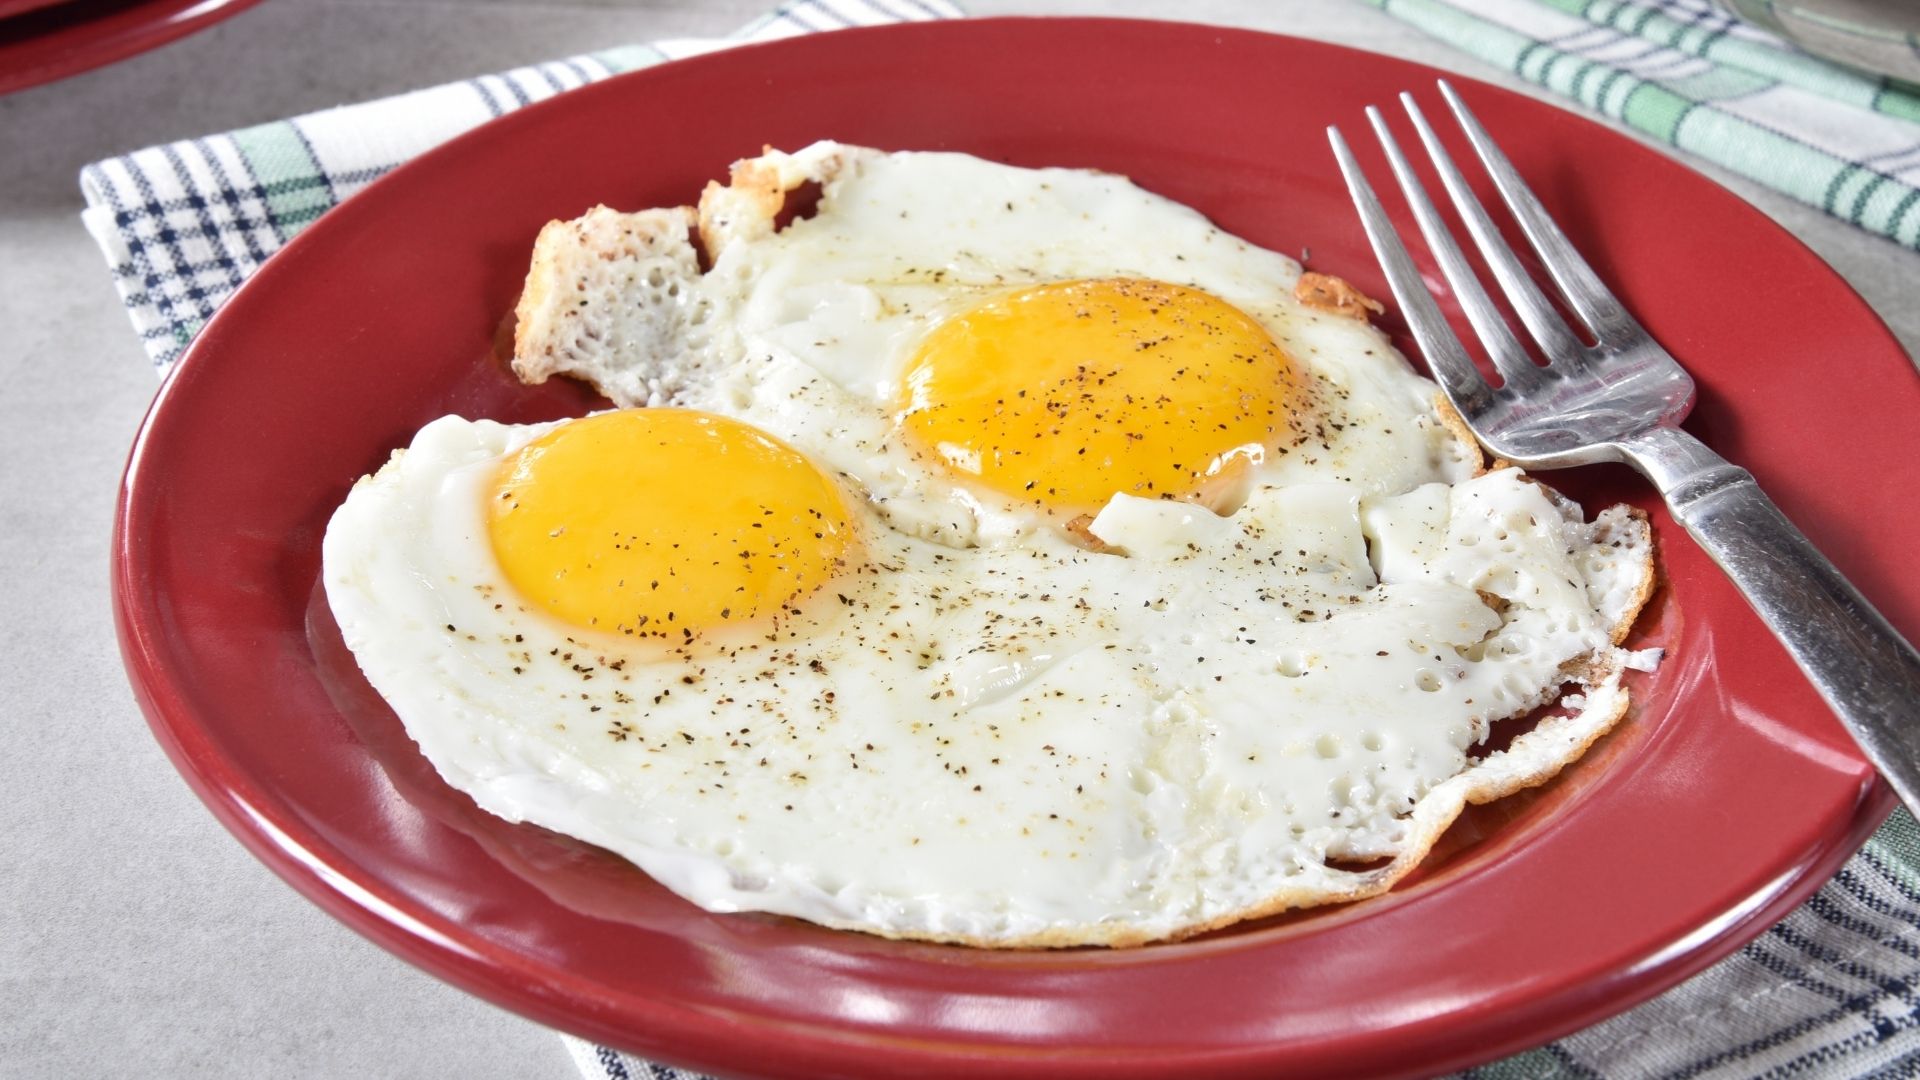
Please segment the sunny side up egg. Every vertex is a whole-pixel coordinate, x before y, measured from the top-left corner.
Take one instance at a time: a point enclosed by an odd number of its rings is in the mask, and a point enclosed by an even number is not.
[[[568,833],[621,854],[688,899],[716,911],[766,910],[893,936],[998,946],[1138,943],[1184,936],[1262,913],[1380,893],[1416,864],[1463,805],[1545,781],[1624,712],[1619,643],[1653,583],[1646,524],[1619,506],[1587,522],[1578,508],[1508,468],[1487,472],[1421,380],[1363,319],[1303,302],[1299,265],[1221,233],[1198,215],[1107,174],[1018,169],[951,154],[892,154],[826,143],[741,163],[694,208],[586,215],[543,231],[519,314],[516,368],[526,380],[575,374],[627,408],[529,428],[444,417],[353,490],[324,539],[325,588],[348,647],[442,776],[494,814]],[[1501,752],[1473,752],[1494,723],[1555,700],[1569,682],[1580,692]],[[822,189],[814,215],[779,226],[786,194],[812,181]]]

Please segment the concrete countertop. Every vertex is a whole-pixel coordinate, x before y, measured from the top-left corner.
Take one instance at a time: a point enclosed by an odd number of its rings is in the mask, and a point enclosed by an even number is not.
[[[107,599],[108,543],[115,492],[130,441],[157,386],[96,248],[79,224],[78,168],[109,154],[626,42],[670,36],[721,36],[764,12],[767,0],[571,0],[272,0],[196,36],[107,68],[0,99],[0,461],[0,592],[7,615],[0,623],[0,746],[5,746],[0,822],[0,1076],[44,1077],[130,1073],[159,1077],[358,1076],[497,1078],[572,1077],[574,1069],[553,1033],[443,984],[368,943],[309,904],[244,852],[192,795],[150,736],[121,671]],[[1185,3],[963,0],[973,14],[1109,14],[1172,17],[1322,38],[1424,62],[1540,94],[1362,4],[1310,0],[1189,0]],[[1911,353],[1920,352],[1920,256],[1709,167],[1705,171],[1785,225],[1839,271],[1886,319]]]

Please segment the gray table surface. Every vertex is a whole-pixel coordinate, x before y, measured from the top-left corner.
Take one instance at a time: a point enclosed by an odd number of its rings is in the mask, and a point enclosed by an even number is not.
[[[0,462],[0,761],[0,1076],[43,1077],[143,1073],[158,1077],[570,1077],[574,1070],[553,1033],[445,985],[388,955],[308,904],[242,850],[198,803],[150,737],[123,675],[111,628],[107,581],[110,514],[128,446],[156,385],[96,249],[78,223],[77,169],[112,153],[624,42],[671,36],[719,36],[763,12],[768,0],[465,0],[272,0],[204,33],[111,67],[0,99]],[[1062,13],[1175,17],[1321,38],[1405,57],[1538,93],[1361,4],[1305,0],[1131,0],[962,0],[973,14]],[[1879,311],[1911,353],[1920,353],[1920,256],[1711,168],[1704,170],[1782,223],[1835,267]]]

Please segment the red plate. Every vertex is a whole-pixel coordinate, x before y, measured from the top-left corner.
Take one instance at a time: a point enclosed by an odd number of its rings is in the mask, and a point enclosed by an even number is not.
[[[55,6],[63,2],[63,0],[0,0],[0,20],[9,19],[32,12]],[[86,0],[65,0],[76,5],[84,4]]]
[[[8,93],[87,71],[158,47],[253,6],[258,0],[67,0],[63,3],[37,0],[0,0],[0,15],[9,16],[0,21],[0,93]]]
[[[412,163],[331,213],[274,258],[207,328],[157,400],[129,463],[115,546],[115,603],[129,671],[158,737],[204,800],[250,849],[315,902],[387,948],[447,980],[553,1026],[679,1064],[736,1073],[988,1074],[1105,1077],[1442,1070],[1536,1045],[1644,999],[1751,939],[1820,884],[1886,814],[1892,801],[1806,684],[1720,575],[1624,470],[1586,469],[1557,478],[1589,506],[1620,497],[1652,509],[1668,583],[1640,636],[1671,651],[1623,728],[1553,786],[1465,819],[1423,878],[1384,898],[1147,950],[995,953],[881,940],[770,917],[707,915],[594,849],[488,817],[440,782],[343,653],[315,589],[320,531],[352,480],[443,412],[524,422],[583,412],[593,400],[574,385],[520,388],[489,353],[540,224],[603,201],[626,209],[686,202],[735,158],[828,136],[889,148],[954,148],[1013,162],[1113,169],[1204,211],[1226,228],[1385,295],[1325,142],[1328,122],[1363,128],[1362,106],[1433,85],[1435,70],[1324,44],[1208,27],[1102,20],[998,20],[832,33],[675,63],[571,93],[484,127]],[[1493,88],[1455,80],[1579,245],[1701,383],[1693,431],[1752,470],[1833,559],[1910,634],[1920,625],[1920,576],[1896,571],[1920,544],[1908,491],[1920,390],[1906,356],[1865,304],[1807,249],[1739,200],[1664,157],[1566,112]]]

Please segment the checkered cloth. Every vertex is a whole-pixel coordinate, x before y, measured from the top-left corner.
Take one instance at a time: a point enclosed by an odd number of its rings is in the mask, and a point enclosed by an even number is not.
[[[627,46],[226,133],[154,147],[87,166],[82,173],[86,226],[103,248],[136,329],[163,374],[223,301],[289,238],[344,199],[411,157],[496,115],[610,75],[727,46],[840,27],[959,16],[948,0],[797,0],[726,40],[682,40]],[[1920,1076],[1920,826],[1902,810],[1807,904],[1731,958],[1652,1002],[1544,1048],[1473,1070],[1467,1075],[1495,1080],[1611,1077]],[[1674,60],[1671,67],[1601,46],[1598,32],[1576,34],[1565,17],[1528,0],[1481,0],[1478,18],[1437,0],[1365,0],[1444,34],[1526,75],[1633,117],[1675,113],[1670,105],[1633,104],[1645,83],[1657,104],[1682,85],[1698,94],[1715,81]],[[1779,53],[1782,47],[1706,20],[1699,0],[1598,3],[1552,0],[1559,9],[1591,11],[1714,57],[1749,47]],[[563,1035],[583,1076],[613,1080],[701,1080],[696,1076]],[[1830,203],[1870,226],[1886,192],[1911,181],[1829,169]],[[1855,101],[1894,115],[1917,116],[1912,99],[1884,89],[1862,97]],[[1684,148],[1695,149],[1694,111],[1667,123]],[[1529,48],[1516,42],[1514,26],[1533,26],[1554,43]],[[1918,213],[1881,214],[1910,243]],[[1835,74],[1797,61],[1799,77],[1816,83]],[[1656,9],[1684,33],[1630,12]]]
[[[417,154],[521,106],[621,73],[734,45],[839,28],[959,17],[962,13],[950,0],[795,0],[727,38],[666,40],[620,47],[204,137],[152,147],[87,165],[81,172],[82,221],[105,253],[123,302],[153,364],[165,373],[213,314],[266,259],[326,211]]]
[[[1464,51],[1679,148],[1910,248],[1920,248],[1920,88],[1859,73],[1821,59],[1732,17],[1710,0],[1365,0]]]

